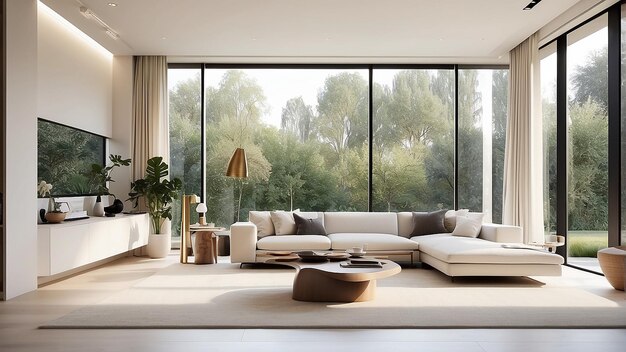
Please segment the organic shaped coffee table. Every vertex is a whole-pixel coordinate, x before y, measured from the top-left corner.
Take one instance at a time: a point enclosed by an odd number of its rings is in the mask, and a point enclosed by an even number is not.
[[[279,259],[268,259],[265,263],[290,266],[296,269],[296,274],[294,279],[292,299],[300,301],[321,302],[355,302],[368,301],[375,298],[376,280],[392,276],[401,272],[401,267],[394,262],[387,260],[378,260],[383,264],[383,268],[346,268],[341,266],[339,262],[324,262],[320,263],[304,262],[300,260],[286,261]]]

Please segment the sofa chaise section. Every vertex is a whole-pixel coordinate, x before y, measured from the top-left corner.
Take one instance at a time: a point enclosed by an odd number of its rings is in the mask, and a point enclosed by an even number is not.
[[[533,275],[546,276],[561,276],[561,265],[564,259],[560,256],[539,250],[533,247],[521,248],[508,248],[503,243],[479,238],[460,237],[449,234],[422,235],[411,239],[420,243],[420,255],[421,261],[433,267],[449,276],[529,276]],[[503,236],[507,244],[516,243],[518,244],[522,241],[510,242],[508,236]]]

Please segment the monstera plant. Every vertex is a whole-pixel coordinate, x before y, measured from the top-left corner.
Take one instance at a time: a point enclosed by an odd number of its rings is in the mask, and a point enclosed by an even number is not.
[[[171,211],[171,203],[178,197],[182,187],[182,181],[178,178],[169,179],[165,178],[168,174],[168,165],[164,162],[162,157],[153,157],[147,161],[147,165],[145,174],[145,178],[137,180],[131,183],[131,191],[128,195],[136,208],[139,204],[139,199],[143,197],[150,217],[152,226],[155,234],[161,234],[162,226],[165,219],[171,220],[172,216]]]

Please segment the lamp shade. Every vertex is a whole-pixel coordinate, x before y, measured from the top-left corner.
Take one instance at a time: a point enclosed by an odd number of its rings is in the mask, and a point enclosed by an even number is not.
[[[226,172],[226,176],[238,178],[248,178],[248,170],[247,159],[246,155],[245,150],[241,148],[237,148],[234,152],[231,158]]]
[[[207,211],[207,207],[205,203],[199,203],[196,207],[196,211],[199,213],[206,213]]]

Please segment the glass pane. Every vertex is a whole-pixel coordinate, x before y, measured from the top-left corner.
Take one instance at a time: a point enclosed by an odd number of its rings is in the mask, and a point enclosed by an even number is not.
[[[452,70],[392,70],[380,69],[373,72],[374,95],[373,128],[374,143],[373,148],[373,211],[430,211],[438,209],[454,209],[454,75]]]
[[[568,235],[568,263],[600,272],[596,256],[598,249],[605,248],[608,243],[608,161],[607,66],[607,14],[568,34],[567,63],[568,95],[569,106],[568,110],[569,128],[568,135],[568,208],[569,212]]]
[[[556,138],[557,134],[556,95],[557,65],[556,42],[540,50],[541,91],[542,103],[543,131],[543,167],[544,235],[556,235],[556,229],[557,183],[556,165],[557,157]]]
[[[502,182],[503,176],[508,90],[508,70],[474,69],[460,69],[459,74],[459,134],[458,138],[459,148],[458,168],[459,188],[458,192],[459,200],[459,208],[484,213],[486,222],[492,221],[500,223],[502,219]]]
[[[94,184],[89,174],[92,164],[103,165],[105,150],[105,137],[97,135],[70,127],[41,119],[38,119],[38,181],[45,181],[53,186],[51,196],[75,196],[96,194],[100,185]],[[124,199],[124,195],[117,195]],[[121,156],[125,159],[129,156]]]
[[[367,211],[368,139],[368,70],[313,69],[206,69],[205,73],[207,112],[207,160],[207,191],[208,221],[221,225],[229,225],[237,220],[246,221],[249,210],[285,210],[300,209],[304,211]],[[245,149],[248,162],[249,177],[241,181],[226,177],[225,172],[230,157],[237,146]]]
[[[168,69],[170,149],[170,177],[179,177],[183,182],[183,188],[184,194],[193,194],[200,195],[201,177],[201,95],[200,69]],[[179,199],[173,204],[172,213],[172,236],[180,236],[181,211]],[[196,223],[199,219],[194,207],[191,212],[191,223]]]

